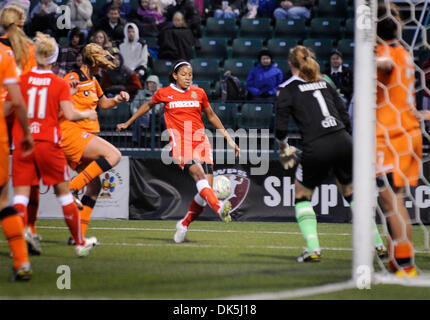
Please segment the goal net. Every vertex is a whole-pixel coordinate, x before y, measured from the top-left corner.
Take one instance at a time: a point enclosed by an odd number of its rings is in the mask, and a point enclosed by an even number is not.
[[[380,1],[355,1],[355,52],[354,71],[354,191],[353,240],[354,246],[353,279],[360,285],[368,279],[374,283],[389,283],[430,286],[429,258],[430,188],[429,179],[430,141],[428,116],[422,111],[430,109],[429,96],[430,61],[429,30],[430,8],[429,1]],[[375,218],[388,252],[388,258],[383,259],[375,255],[373,222]],[[405,50],[403,53],[386,34],[391,26],[387,21],[392,21],[399,31],[396,38]],[[386,12],[378,17],[378,9],[381,5],[387,8]],[[418,276],[413,278],[408,272],[415,266]],[[393,3],[400,15],[400,20],[396,19]],[[417,115],[419,120],[413,120]]]

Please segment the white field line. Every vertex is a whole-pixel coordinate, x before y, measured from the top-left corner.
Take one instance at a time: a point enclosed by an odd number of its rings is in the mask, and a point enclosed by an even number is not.
[[[326,285],[318,286],[307,288],[291,290],[287,290],[278,292],[269,292],[250,294],[231,296],[214,299],[215,300],[270,300],[287,299],[291,299],[314,295],[320,294],[324,294],[349,289],[356,288],[355,282],[351,280],[345,282],[328,284]]]
[[[257,231],[251,230],[247,231],[243,230],[219,230],[197,229],[189,229],[189,231],[194,232],[220,233],[236,233],[269,234],[275,234],[298,235],[302,234],[299,232],[295,232],[273,231]],[[89,229],[96,230],[100,230],[123,231],[164,231],[171,232],[177,229],[153,228],[142,228],[120,227],[91,227]],[[352,233],[318,233],[319,236],[323,235],[324,236],[328,235],[339,236],[352,236]],[[68,229],[68,227],[50,226],[37,226],[37,228],[44,229]]]

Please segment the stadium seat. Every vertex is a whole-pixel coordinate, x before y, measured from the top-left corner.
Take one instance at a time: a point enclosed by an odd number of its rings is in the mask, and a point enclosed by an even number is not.
[[[274,37],[279,38],[281,37],[286,38],[291,38],[289,37],[303,39],[307,37],[307,31],[304,19],[276,19],[276,23],[274,33]]]
[[[241,80],[246,80],[249,74],[250,70],[254,67],[254,63],[255,59],[245,58],[229,58],[231,59],[226,59],[224,62],[224,72],[228,70],[230,70],[232,74],[233,75],[237,77]]]
[[[354,18],[348,18],[345,22],[345,29],[344,36],[345,38],[349,38],[353,39],[354,37],[354,30],[355,22]]]
[[[354,41],[351,39],[342,39],[338,41],[337,48],[342,54],[343,55],[343,59],[352,59],[354,55]]]
[[[152,74],[153,74],[157,75],[162,83],[164,84],[168,82],[168,75],[170,74],[173,62],[169,60],[166,60],[158,59],[154,61],[152,69]]]
[[[273,28],[271,25],[271,18],[253,18],[255,19],[242,18],[239,30],[239,37],[244,38],[258,38],[267,39],[272,36]]]
[[[116,126],[118,123],[122,123],[128,120],[131,115],[129,103],[124,101],[119,104],[115,107],[110,109],[104,109],[98,108],[98,117],[102,132],[103,131],[112,131],[116,130]]]
[[[204,33],[205,37],[223,37],[231,39],[236,37],[238,29],[238,27],[236,24],[236,19],[218,19],[213,17],[209,17],[206,21],[206,26],[204,29]]]
[[[273,38],[268,40],[267,44],[267,48],[271,53],[273,57],[273,59],[279,58],[286,59],[288,58],[290,48],[291,48],[297,45],[299,39],[293,38],[283,39],[285,38]]]
[[[238,105],[235,103],[214,102],[210,104],[212,108],[219,118],[226,129],[236,129],[237,121]],[[206,128],[211,129],[211,130],[215,129],[211,123],[206,118],[205,114],[203,114],[202,118]]]
[[[313,51],[315,53],[317,60],[320,60],[329,59],[331,53],[333,49],[333,40],[331,39],[318,39],[310,38],[303,41],[303,45],[307,47]]]
[[[201,80],[196,78],[195,81],[193,78],[193,84],[203,89],[206,93],[209,99],[212,95],[212,81],[210,80]]]
[[[227,58],[227,38],[208,38],[204,37],[200,39],[200,49],[196,49],[196,58],[214,58],[223,59]]]
[[[263,41],[264,40],[260,39],[237,38],[233,40],[232,47],[232,58],[250,58],[257,59],[258,57],[259,52],[263,49]]]
[[[58,44],[60,48],[62,48],[68,45],[69,43],[69,38],[67,37],[60,37],[58,40]]]
[[[141,38],[141,40],[145,41],[145,42],[148,46],[148,48],[158,48],[158,38],[154,37],[148,37],[144,38]]]
[[[289,73],[290,69],[288,64],[288,60],[287,58],[283,59],[279,58],[275,58],[274,60],[274,64],[283,72],[284,79],[283,79],[284,81],[288,79],[285,79],[286,75]]]
[[[193,77],[196,81],[201,80],[210,80],[219,79],[220,75],[220,70],[219,66],[220,60],[215,58],[195,58],[190,61],[193,68]]]
[[[102,18],[100,17],[99,16],[99,12],[101,9],[109,0],[90,0],[91,3],[93,8],[93,13],[92,18],[93,18],[93,22],[95,22],[94,19],[98,18]]]
[[[315,18],[311,20],[310,29],[310,37],[315,38],[341,38],[341,19],[337,18]]]
[[[246,129],[269,129],[272,121],[273,115],[273,104],[269,103],[255,103],[244,103],[241,109],[241,113],[238,119],[238,127]]]
[[[347,17],[348,0],[318,0],[318,5],[314,8],[314,12],[316,17]]]

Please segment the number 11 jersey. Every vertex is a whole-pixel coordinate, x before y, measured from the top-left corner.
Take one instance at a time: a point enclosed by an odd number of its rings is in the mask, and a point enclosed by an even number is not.
[[[51,71],[45,70],[39,70],[33,67],[32,71],[20,76],[20,86],[23,97],[27,107],[27,114],[31,132],[35,141],[46,141],[58,143],[61,137],[61,130],[59,125],[60,105],[60,101],[72,101],[69,84],[64,80],[56,75]],[[13,130],[13,138],[15,142],[19,141],[22,134],[22,130],[19,125],[14,125]]]

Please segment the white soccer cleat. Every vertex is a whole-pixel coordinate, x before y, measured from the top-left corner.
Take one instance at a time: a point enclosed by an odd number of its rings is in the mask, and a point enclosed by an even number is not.
[[[231,222],[232,218],[231,220],[230,212],[232,208],[231,202],[227,200],[223,201],[222,200],[222,204],[218,212],[218,217],[219,215],[220,219],[226,223],[227,223]]]
[[[25,239],[27,244],[28,252],[33,255],[40,255],[42,252],[41,243],[40,245],[41,236],[40,236],[37,234],[32,234],[32,232],[28,230],[28,231],[25,232]]]
[[[90,237],[85,239],[85,244],[83,245],[78,245],[75,247],[76,253],[78,256],[79,257],[83,257],[88,256],[89,252],[96,246],[98,245],[98,241],[96,237]]]
[[[174,236],[174,239],[175,243],[183,243],[185,240],[186,235],[188,228],[182,224],[183,220],[181,220],[177,222],[176,226],[176,230],[177,230]]]

